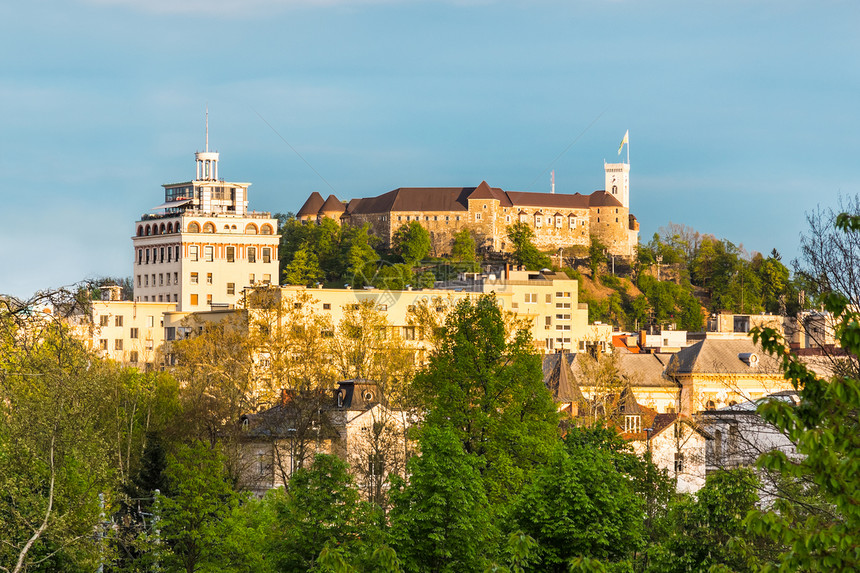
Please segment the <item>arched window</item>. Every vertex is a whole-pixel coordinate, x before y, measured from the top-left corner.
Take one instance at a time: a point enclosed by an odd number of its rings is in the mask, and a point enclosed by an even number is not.
[[[143,236],[144,231],[142,226],[140,224],[137,228],[137,236]]]
[[[167,226],[167,232],[168,234],[173,233],[173,223],[171,222],[169,222]]]
[[[151,234],[151,229],[150,225],[146,225],[145,230],[145,234],[146,236],[150,236]]]
[[[190,222],[188,226],[188,232],[191,233],[199,233],[200,231],[200,225],[196,222]]]
[[[261,228],[261,234],[266,235],[271,235],[273,234],[273,230],[270,224],[263,224]]]
[[[612,193],[615,194],[617,194],[617,186],[615,185],[613,185],[612,189]]]
[[[715,402],[712,400],[708,400],[705,406],[705,409],[708,410],[715,410]]]
[[[203,228],[203,232],[206,233],[215,233],[215,227],[213,223],[209,222],[208,222],[204,224]]]
[[[164,234],[166,229],[166,227],[164,223],[161,223],[160,227],[159,234]]]
[[[230,226],[231,230],[236,230],[237,228],[237,227],[235,224]]]
[[[252,223],[248,223],[245,228],[245,234],[249,234],[254,235],[258,234],[258,230],[256,226]]]

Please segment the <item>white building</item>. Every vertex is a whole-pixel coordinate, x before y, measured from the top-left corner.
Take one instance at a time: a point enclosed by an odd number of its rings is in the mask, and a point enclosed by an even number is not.
[[[164,203],[152,209],[157,214],[145,214],[135,223],[133,276],[134,284],[134,300],[138,302],[175,302],[178,310],[208,310],[212,307],[232,306],[241,298],[243,288],[256,284],[278,284],[277,223],[270,213],[248,211],[248,183],[226,182],[218,177],[219,153],[208,151],[208,129],[205,151],[196,153],[196,175],[194,180],[180,183],[164,184]]]

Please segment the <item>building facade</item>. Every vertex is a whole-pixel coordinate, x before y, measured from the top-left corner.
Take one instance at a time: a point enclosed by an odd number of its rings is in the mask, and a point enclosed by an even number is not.
[[[245,287],[257,284],[278,284],[277,221],[267,212],[248,211],[248,183],[227,182],[219,178],[218,169],[219,153],[208,151],[208,135],[205,151],[196,153],[196,175],[194,180],[164,185],[164,202],[135,223],[133,276],[135,302],[174,302],[179,310],[200,310],[233,305],[239,300]]]
[[[418,222],[431,234],[432,254],[439,256],[450,252],[455,233],[467,229],[473,234],[479,247],[489,251],[510,252],[513,247],[507,235],[507,227],[518,222],[528,225],[534,233],[534,243],[540,250],[551,251],[577,246],[589,246],[593,235],[606,245],[611,255],[633,257],[638,241],[638,222],[629,209],[629,164],[604,164],[606,189],[586,195],[505,191],[482,182],[476,187],[450,188],[399,188],[376,197],[354,199],[344,203],[331,194],[325,201],[317,192],[312,193],[298,212],[296,218],[305,223],[317,223],[328,217],[343,225],[360,226],[368,223],[372,233],[381,239],[385,246],[389,246],[398,228],[413,221]]]

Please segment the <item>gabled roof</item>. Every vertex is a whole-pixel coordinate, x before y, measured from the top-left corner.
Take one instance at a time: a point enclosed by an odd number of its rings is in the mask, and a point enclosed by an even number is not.
[[[315,191],[309,197],[297,213],[297,217],[302,216],[317,215],[325,202],[320,194]]]
[[[713,439],[712,435],[693,419],[686,415],[674,413],[655,414],[654,420],[651,426],[652,431],[650,436],[652,439],[671,426],[676,422],[686,424],[693,430],[701,435],[706,439]]]
[[[675,383],[663,376],[666,364],[665,355],[625,352],[618,354],[618,367],[620,372],[632,386],[643,387],[676,387]]]
[[[563,353],[561,354],[552,354],[544,357],[544,380],[546,387],[553,393],[554,401],[562,403],[579,402],[585,400],[584,396],[573,378],[568,361],[564,358],[567,354]]]
[[[589,195],[589,206],[594,207],[623,207],[622,203],[612,195],[603,190],[596,191]]]
[[[672,359],[667,369],[668,373],[687,374],[704,373],[731,374],[779,374],[780,371],[776,360],[750,339],[729,339],[705,338],[705,339],[680,350]],[[748,361],[753,354],[756,360]]]
[[[344,212],[346,208],[345,204],[336,198],[332,193],[326,200],[319,210],[320,213],[340,213]]]
[[[468,200],[479,199],[497,199],[502,207],[511,207],[512,203],[505,192],[499,188],[492,188],[483,180],[480,185],[468,196]]]

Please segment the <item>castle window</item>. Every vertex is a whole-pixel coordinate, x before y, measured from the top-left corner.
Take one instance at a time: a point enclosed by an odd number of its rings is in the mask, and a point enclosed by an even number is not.
[[[597,221],[598,224],[600,222],[600,218],[598,216]]]
[[[481,220],[482,216],[482,214],[477,212],[475,216],[476,220]]]
[[[506,217],[506,222],[509,223],[511,222],[511,217],[512,216],[508,215]]]
[[[434,214],[433,220],[436,221],[438,220],[438,216],[435,216]]]
[[[620,222],[619,221],[619,218],[616,217],[616,223]]]
[[[456,217],[456,221],[460,221],[460,217],[458,214]]]
[[[402,221],[402,216],[398,216],[398,221]]]
[[[613,185],[612,189],[612,193],[615,194],[617,194],[617,185]]]
[[[487,210],[485,209],[487,209],[487,205],[485,203],[483,206],[483,209]]]

